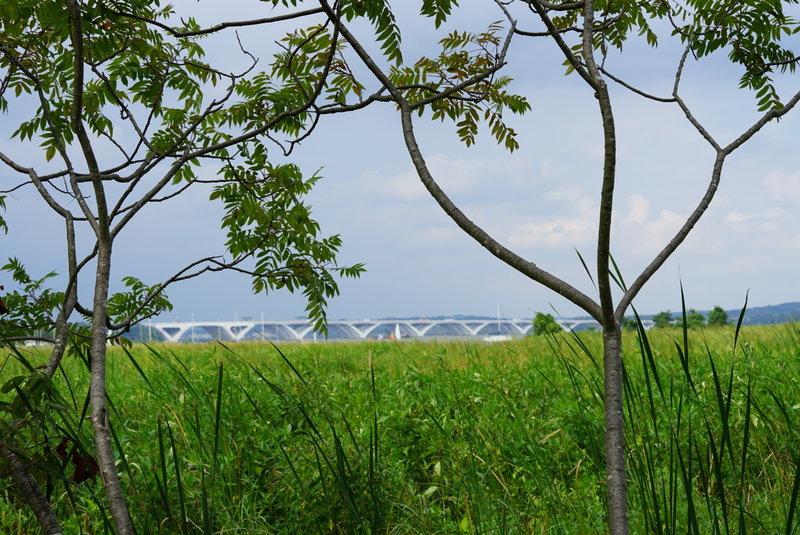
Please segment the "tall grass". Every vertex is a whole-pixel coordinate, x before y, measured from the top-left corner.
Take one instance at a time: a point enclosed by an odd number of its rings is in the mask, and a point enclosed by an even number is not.
[[[141,534],[281,533],[400,534],[587,534],[605,532],[601,351],[600,334],[582,332],[494,345],[459,342],[438,343],[290,344],[279,347],[260,344],[115,348],[109,360],[110,396],[120,469],[137,528]],[[632,530],[636,533],[798,534],[800,367],[800,334],[794,326],[759,328],[629,333],[625,338],[625,394]],[[109,533],[99,481],[70,482],[71,461],[48,464],[64,434],[87,452],[91,451],[84,393],[88,379],[85,360],[75,356],[54,383],[66,407],[48,412],[46,424],[25,447],[68,530],[75,533]],[[2,481],[0,490],[0,533],[35,533],[35,524]],[[3,381],[36,365],[43,355],[18,352],[2,369]]]

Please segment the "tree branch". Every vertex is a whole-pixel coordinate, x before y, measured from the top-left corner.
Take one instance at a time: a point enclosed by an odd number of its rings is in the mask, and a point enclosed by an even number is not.
[[[554,40],[566,59],[575,70],[590,86],[594,87],[594,82],[583,64],[576,58],[568,44],[564,40],[559,31],[555,26],[544,8],[539,4],[538,0],[532,0],[529,4],[536,12],[547,28],[549,33]]]
[[[624,294],[617,306],[615,313],[616,318],[620,322],[628,307],[647,281],[655,274],[669,257],[687,237],[689,233],[705,212],[710,204],[718,188],[725,159],[735,150],[748,140],[772,120],[778,119],[795,107],[800,100],[800,91],[793,96],[793,97],[784,107],[778,110],[771,110],[766,113],[740,136],[723,149],[714,143],[717,154],[712,170],[711,179],[705,194],[698,205],[681,228],[672,239],[642,272]],[[693,117],[688,117],[691,122]],[[706,131],[702,128],[701,133]]]
[[[613,75],[600,65],[598,68],[600,72],[618,84],[635,93],[645,98],[659,102],[666,103],[672,103],[677,101],[674,97],[670,98],[658,97],[643,91],[629,84],[617,77]]]
[[[239,21],[232,21],[220,23],[211,27],[197,30],[187,31],[177,30],[170,26],[155,20],[128,12],[120,10],[109,9],[110,12],[118,16],[129,18],[143,22],[161,28],[176,37],[191,37],[205,35],[218,32],[228,28],[243,27],[273,23],[305,17],[311,15],[318,14],[324,11],[320,8],[313,8],[305,10],[272,17]]]
[[[473,222],[458,208],[440,188],[430,173],[413,132],[412,111],[408,103],[402,103],[400,109],[404,140],[413,164],[423,184],[431,195],[445,212],[457,225],[482,246],[499,259],[516,270],[557,293],[583,309],[598,321],[602,320],[601,310],[598,304],[573,286],[538,267],[535,263],[525,260],[501,244]]]

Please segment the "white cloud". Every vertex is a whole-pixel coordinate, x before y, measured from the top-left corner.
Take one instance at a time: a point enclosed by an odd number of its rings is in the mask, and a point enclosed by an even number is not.
[[[550,191],[544,196],[545,200],[552,201],[577,201],[581,196],[583,192],[583,188],[575,186],[577,187],[568,187]]]
[[[426,162],[433,177],[443,190],[449,195],[473,192],[485,185],[490,164],[485,162],[471,161],[459,158],[453,159],[439,153],[426,158]],[[387,177],[373,171],[366,171],[357,182],[359,187],[363,187],[375,197],[383,200],[406,201],[415,201],[429,198],[430,196],[422,184],[415,170],[411,168],[400,173]]]
[[[580,191],[579,187],[550,191],[544,196],[549,200],[560,200],[571,201],[572,206],[564,208],[578,213],[572,217],[559,217],[551,219],[543,219],[517,226],[509,237],[507,242],[513,247],[540,247],[573,246],[590,242],[596,234],[596,227],[597,211],[593,199],[587,196],[576,197]]]
[[[730,212],[725,215],[724,220],[729,229],[742,233],[767,232],[773,232],[779,230],[784,227],[786,222],[792,216],[782,209],[772,209],[766,211],[754,213],[745,213],[737,211]]]
[[[628,215],[621,219],[621,223],[640,223],[645,221],[650,212],[650,202],[644,197],[638,194],[634,194],[629,196],[628,200],[629,204],[629,208]]]
[[[379,198],[400,201],[408,201],[422,199],[426,193],[416,174],[410,171],[387,177],[383,177],[378,173],[371,171],[367,171],[358,182],[367,188],[374,196]]]
[[[645,226],[646,230],[643,243],[645,249],[652,251],[660,249],[674,236],[677,231],[686,220],[686,216],[669,210],[660,210],[658,219],[648,222]]]
[[[779,171],[774,171],[769,173],[762,183],[773,198],[781,202],[786,203],[794,207],[800,208],[800,172],[789,174]]]

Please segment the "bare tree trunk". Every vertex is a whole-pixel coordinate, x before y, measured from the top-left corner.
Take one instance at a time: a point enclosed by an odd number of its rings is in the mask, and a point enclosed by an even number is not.
[[[622,397],[623,391],[623,377],[621,335],[619,328],[613,326],[604,330],[603,339],[604,359],[605,445],[606,460],[608,513],[609,531],[611,535],[625,535],[629,533],[627,502],[627,486],[625,469],[624,426]]]
[[[42,494],[38,483],[32,476],[26,467],[15,453],[0,443],[0,456],[9,460],[10,464],[10,475],[18,492],[35,514],[45,535],[62,535],[63,531],[49,502]]]
[[[74,220],[71,214],[67,213],[65,218],[68,267],[68,274],[70,279],[62,308],[55,322],[55,330],[54,343],[49,360],[44,370],[45,374],[49,377],[53,377],[59,366],[62,358],[65,353],[69,339],[69,319],[73,313],[77,302],[77,287],[78,283]]]
[[[131,535],[135,533],[122,490],[115,464],[115,459],[111,441],[109,417],[106,399],[106,334],[107,302],[109,287],[111,252],[111,246],[107,232],[100,232],[99,237],[92,324],[90,400],[91,404],[93,431],[99,469],[111,514],[119,535]]]

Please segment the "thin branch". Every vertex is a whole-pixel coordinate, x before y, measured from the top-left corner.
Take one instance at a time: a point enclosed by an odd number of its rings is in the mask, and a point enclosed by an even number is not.
[[[779,119],[793,108],[800,100],[800,92],[798,92],[781,108],[767,111],[762,117],[740,136],[722,150],[726,153],[731,153],[747,141],[769,122],[775,119]]]
[[[578,9],[583,8],[586,4],[585,0],[576,1],[572,2],[558,3],[551,2],[547,0],[524,0],[526,3],[531,4],[535,2],[539,4],[545,8],[549,10],[556,11],[566,11]]]
[[[800,62],[800,56],[798,56],[787,60],[771,62],[764,63],[763,70],[757,71],[759,72],[753,73],[760,75],[765,73],[771,70],[771,68],[777,66],[781,66],[793,64]]]
[[[191,37],[205,35],[218,32],[228,28],[235,28],[267,24],[300,18],[324,12],[321,8],[313,8],[311,9],[270,17],[248,20],[223,22],[211,27],[197,30],[185,31],[177,30],[170,26],[159,21],[128,12],[119,10],[109,9],[112,14],[140,21],[161,28],[176,37]]]
[[[536,12],[547,28],[549,33],[556,42],[557,45],[562,52],[566,59],[579,75],[594,88],[594,82],[583,64],[576,58],[568,44],[564,40],[548,15],[545,9],[536,1],[528,3]]]
[[[793,96],[793,97],[784,107],[778,110],[771,110],[766,113],[740,136],[724,148],[716,146],[717,154],[712,170],[711,179],[705,194],[698,205],[681,228],[672,239],[642,272],[624,294],[617,306],[615,315],[619,321],[635,297],[644,285],[658,270],[683,241],[708,208],[718,188],[725,159],[735,150],[751,138],[769,122],[778,119],[787,113],[800,102],[800,91]]]
[[[7,165],[17,171],[28,175],[30,182],[45,201],[56,213],[65,218],[72,217],[72,213],[55,200],[39,178],[34,169],[22,167],[11,160],[4,154],[0,152],[0,159]]]
[[[550,31],[535,32],[526,30],[516,29],[515,32],[518,35],[529,37],[550,37],[554,34]],[[583,30],[577,27],[568,27],[564,28],[555,30],[557,33],[562,34],[570,32],[579,33]]]
[[[121,219],[116,224],[112,230],[112,236],[116,236],[140,209],[156,196],[172,179],[179,170],[190,160],[208,155],[226,148],[240,144],[268,132],[286,118],[296,116],[309,110],[324,88],[330,69],[330,59],[323,70],[323,74],[317,84],[312,94],[301,104],[293,109],[282,112],[276,115],[257,128],[213,145],[186,152],[175,161],[161,179],[147,192],[131,205]],[[222,105],[233,93],[233,84],[226,96],[211,103],[207,109],[182,136],[182,140],[186,138],[190,132],[199,126],[206,116],[213,112],[215,108]],[[331,54],[335,54],[335,43],[331,50]],[[138,173],[143,174],[148,169],[141,169]],[[118,202],[116,210],[122,206]],[[150,163],[155,166],[155,161]]]
[[[68,321],[74,310],[77,300],[78,270],[74,221],[71,217],[66,217],[65,222],[68,270],[69,280],[64,296],[64,301],[55,322],[55,335],[53,340],[54,346],[44,371],[49,377],[53,377],[66,351],[69,335],[69,328]]]
[[[674,97],[670,98],[658,97],[643,91],[629,84],[607,71],[603,66],[597,67],[601,73],[615,82],[631,91],[645,98],[659,102],[668,103],[673,103],[677,101]]]
[[[708,143],[717,151],[723,150],[715,139],[695,117],[691,110],[679,95],[679,87],[686,60],[691,49],[691,43],[685,49],[678,66],[675,77],[673,92],[673,96],[676,102],[683,111],[688,120]]]

